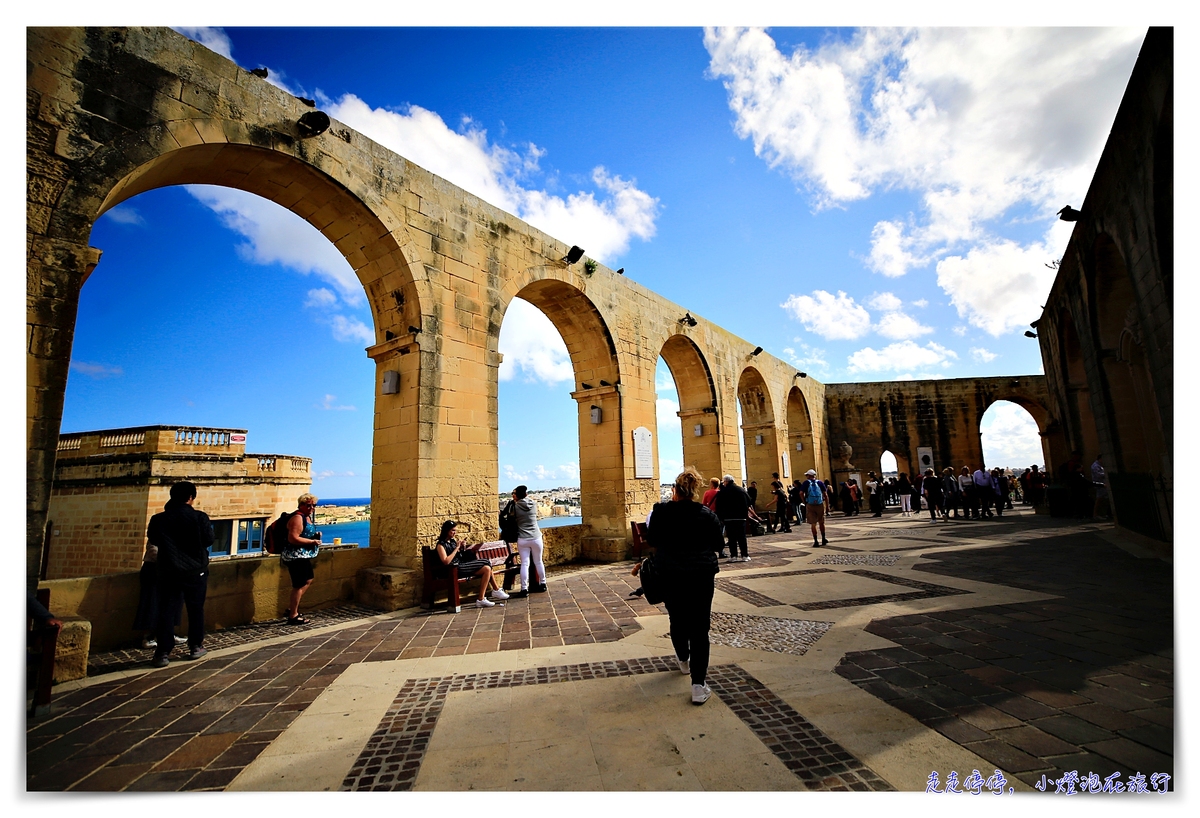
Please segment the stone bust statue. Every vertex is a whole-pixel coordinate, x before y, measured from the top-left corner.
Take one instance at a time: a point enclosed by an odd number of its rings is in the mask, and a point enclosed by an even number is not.
[[[853,448],[844,440],[839,447],[839,452],[841,459],[840,465],[847,469],[852,469],[854,468],[850,461],[853,453]]]

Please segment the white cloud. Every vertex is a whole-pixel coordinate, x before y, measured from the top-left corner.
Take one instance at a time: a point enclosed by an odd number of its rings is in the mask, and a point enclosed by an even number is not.
[[[197,26],[172,26],[175,31],[197,42],[211,50],[227,58],[232,60],[232,44],[228,36],[221,28]]]
[[[111,366],[99,363],[91,363],[82,361],[72,360],[69,365],[69,369],[93,379],[106,379],[110,377],[119,377],[123,375],[123,369],[118,366]]]
[[[307,292],[304,306],[316,308],[325,308],[333,306],[337,303],[337,298],[333,292],[326,288],[311,289]]]
[[[331,394],[325,394],[321,404],[316,405],[315,407],[323,410],[344,411],[353,411],[357,408],[352,405],[340,405],[336,403],[336,396]]]
[[[356,472],[350,471],[343,471],[323,470],[313,476],[315,480],[324,480],[333,477],[354,477]]]
[[[128,204],[122,204],[107,211],[104,216],[119,224],[138,226],[144,225],[145,221],[141,214],[133,207]]]
[[[945,379],[946,375],[939,373],[920,373],[914,376],[911,372],[896,376],[893,380],[898,381],[929,380],[938,380]]]
[[[539,310],[531,304],[519,298],[513,298],[505,315],[498,342],[498,350],[504,356],[499,369],[499,379],[503,381],[512,380],[520,369],[526,382],[541,381],[551,384],[574,380],[574,371],[566,346],[552,322]]]
[[[884,292],[882,293],[874,293],[866,303],[873,309],[886,312],[899,311],[903,305],[902,300],[890,292]]]
[[[911,302],[912,305],[918,308],[923,308],[927,307],[929,303],[927,299],[921,299]]]
[[[368,346],[375,345],[375,335],[373,330],[357,318],[350,317],[340,314],[331,314],[325,318],[332,329],[333,336],[336,340],[345,342],[358,341]]]
[[[922,324],[905,313],[898,311],[886,313],[875,326],[875,331],[886,338],[898,340],[928,334],[934,332],[933,328]]]
[[[1041,306],[1055,277],[1055,271],[1045,266],[1046,261],[1055,256],[1045,244],[1037,244],[1027,247],[1006,240],[981,245],[969,251],[965,257],[955,255],[937,263],[937,282],[948,295],[960,318],[995,337],[1014,329],[1027,325],[1041,314]]]
[[[248,261],[262,265],[278,264],[306,275],[312,274],[333,286],[340,298],[349,304],[360,305],[365,303],[364,291],[353,270],[335,246],[317,230],[294,213],[270,201],[237,189],[203,185],[188,185],[188,192],[218,215],[223,224],[247,239],[238,248],[239,254]]]
[[[566,485],[578,484],[579,468],[578,463],[572,462],[551,469],[539,464],[519,472],[509,463],[502,467],[505,479],[518,482],[556,480],[566,481]]]
[[[676,386],[673,377],[668,367],[664,365],[656,369],[655,391],[660,393],[667,392],[676,393]]]
[[[469,119],[464,119],[461,132],[451,129],[437,113],[412,104],[402,111],[374,108],[353,94],[346,94],[326,108],[334,117],[412,161],[486,201],[516,215],[555,238],[585,247],[590,258],[611,261],[626,251],[633,236],[647,241],[654,236],[659,201],[636,187],[636,182],[613,174],[600,165],[592,170],[592,179],[597,191],[579,191],[564,198],[525,184],[527,177],[539,169],[538,161],[546,152],[531,143],[521,153],[488,141],[487,132]]]
[[[826,353],[824,349],[813,347],[797,338],[793,340],[798,343],[801,351],[797,352],[794,348],[788,347],[782,350],[787,360],[799,369],[810,369],[822,372],[828,371],[828,363],[825,357]]]
[[[964,337],[967,333],[969,331],[969,327],[962,325],[957,326],[953,327],[954,334],[960,337]]]
[[[984,414],[980,426],[984,460],[989,467],[1013,468],[1025,468],[1033,464],[1043,465],[1044,459],[1036,423],[1028,412],[1019,406],[1007,401],[996,401]]]
[[[812,295],[790,295],[781,307],[804,325],[805,329],[829,340],[853,340],[866,334],[870,328],[870,314],[843,291],[838,291],[836,296],[822,290],[815,290]]]
[[[906,340],[891,344],[878,351],[869,346],[854,353],[848,357],[848,367],[851,372],[901,371],[916,366],[920,367],[937,366],[948,367],[958,358],[958,354],[932,341],[922,347],[910,340]]]
[[[658,433],[660,441],[673,433],[678,435],[681,429],[681,420],[678,416],[679,404],[675,401],[663,398],[659,398],[656,402],[656,413]]]
[[[985,348],[973,347],[969,350],[973,359],[980,363],[988,363],[999,357],[999,355],[990,351]]]
[[[983,28],[859,29],[847,39],[830,38],[814,51],[801,46],[785,56],[763,30],[710,28],[705,35],[711,75],[724,81],[738,136],[752,139],[756,154],[809,191],[816,207],[841,206],[881,191],[907,191],[920,197],[920,213],[882,219],[874,226],[868,267],[889,277],[957,253],[967,257],[1012,241],[1005,233],[1013,223],[1042,222],[1051,246],[1065,246],[1066,235],[1053,216],[1063,204],[1082,201],[1144,35],[1144,28]],[[1018,323],[1013,309],[954,287],[954,277],[938,278],[969,322],[994,334]],[[1014,298],[1032,302],[1044,294],[1052,275],[1033,288],[997,280]],[[1034,244],[1024,250],[1039,254],[1038,264],[1054,257]]]

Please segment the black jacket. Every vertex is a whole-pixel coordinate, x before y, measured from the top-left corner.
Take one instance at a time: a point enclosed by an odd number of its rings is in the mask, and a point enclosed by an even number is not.
[[[716,510],[716,516],[721,520],[745,520],[748,515],[748,511],[751,501],[746,491],[734,483],[722,483],[715,500]]]
[[[665,576],[694,575],[714,575],[719,571],[717,555],[724,547],[721,524],[714,513],[700,503],[689,501],[672,501],[655,504],[651,513],[648,534],[655,549],[654,562]]]
[[[153,515],[148,526],[147,537],[150,543],[158,547],[157,569],[160,574],[183,576],[196,576],[207,571],[209,559],[208,549],[214,542],[213,526],[208,515],[181,501],[172,500],[167,503],[163,512]]]

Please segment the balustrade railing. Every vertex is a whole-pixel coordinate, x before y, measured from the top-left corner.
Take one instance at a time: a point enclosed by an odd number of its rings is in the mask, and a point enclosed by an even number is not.
[[[57,446],[57,452],[80,450],[82,442],[82,437],[72,437],[68,438],[60,437]]]
[[[145,442],[145,431],[139,432],[129,432],[105,435],[101,435],[99,444],[101,448],[126,447],[131,446],[142,446]]]
[[[227,430],[183,427],[175,430],[175,445],[216,446],[229,446],[231,433]]]

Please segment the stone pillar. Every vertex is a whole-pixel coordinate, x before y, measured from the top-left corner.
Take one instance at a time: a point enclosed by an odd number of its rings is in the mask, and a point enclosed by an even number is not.
[[[36,589],[39,576],[61,419],[80,291],[84,282],[99,261],[100,251],[88,246],[37,236],[30,239],[27,263],[27,556],[26,583],[29,590]]]

